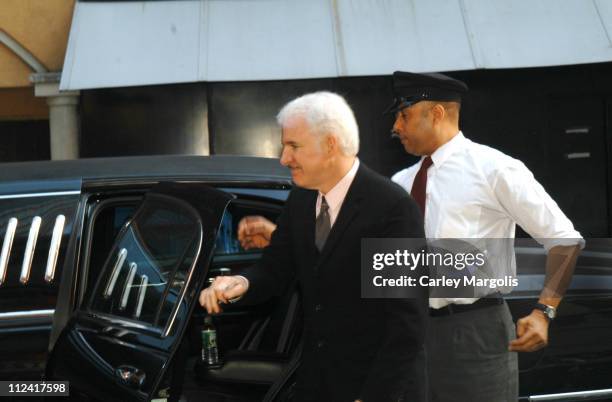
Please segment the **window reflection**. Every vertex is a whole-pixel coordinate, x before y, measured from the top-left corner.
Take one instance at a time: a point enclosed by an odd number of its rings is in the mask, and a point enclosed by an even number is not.
[[[189,270],[196,258],[201,234],[198,215],[186,204],[179,200],[159,195],[149,197],[120,235],[104,265],[100,279],[93,296],[91,307],[94,311],[142,321],[160,327],[165,325],[177,301]]]

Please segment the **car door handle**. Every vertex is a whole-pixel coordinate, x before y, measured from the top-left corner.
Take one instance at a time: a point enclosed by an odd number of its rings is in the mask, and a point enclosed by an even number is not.
[[[127,365],[122,365],[117,368],[115,372],[118,377],[126,384],[136,389],[140,389],[144,382],[146,376],[143,371],[135,367]]]

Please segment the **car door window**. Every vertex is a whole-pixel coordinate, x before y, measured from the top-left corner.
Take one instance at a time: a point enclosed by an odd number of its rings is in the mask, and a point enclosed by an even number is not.
[[[232,202],[224,214],[216,241],[215,250],[215,256],[229,256],[257,252],[261,250],[244,250],[241,245],[238,239],[238,226],[241,219],[247,216],[261,216],[275,223],[282,207],[268,201],[257,201],[241,198]]]
[[[150,198],[150,202],[138,210],[134,217],[122,230],[105,263],[91,301],[91,311],[143,322],[159,328],[165,327],[174,309],[199,252],[202,239],[201,226],[197,212],[187,204],[179,200],[158,194]]]
[[[84,294],[87,300],[90,299],[95,286],[107,258],[121,230],[134,215],[138,206],[142,201],[142,197],[120,197],[122,198],[100,200],[93,198],[90,202],[90,211],[91,221],[90,225],[87,229],[86,240],[86,248],[84,249],[85,261],[84,266],[88,268],[85,272]]]

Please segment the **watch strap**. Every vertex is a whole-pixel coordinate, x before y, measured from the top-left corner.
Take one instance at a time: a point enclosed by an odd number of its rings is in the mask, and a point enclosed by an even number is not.
[[[546,317],[549,321],[552,321],[556,316],[556,309],[552,306],[547,305],[540,303],[536,303],[535,308],[543,312]]]

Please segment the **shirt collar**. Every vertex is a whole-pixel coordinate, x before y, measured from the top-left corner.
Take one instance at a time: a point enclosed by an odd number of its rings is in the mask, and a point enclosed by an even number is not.
[[[340,207],[346,196],[348,192],[349,188],[353,181],[355,177],[360,163],[358,158],[355,158],[353,165],[350,170],[346,173],[344,177],[338,181],[334,187],[324,195],[330,209],[334,211]],[[320,205],[320,201],[323,194],[319,192],[318,200],[318,204]]]
[[[460,130],[453,138],[435,150],[431,157],[435,167],[439,167],[455,152],[463,148],[467,140]]]

